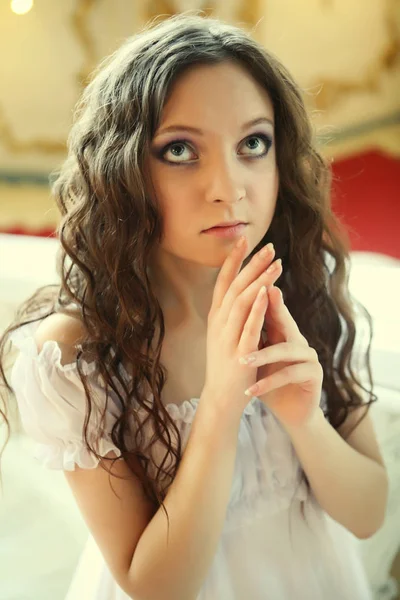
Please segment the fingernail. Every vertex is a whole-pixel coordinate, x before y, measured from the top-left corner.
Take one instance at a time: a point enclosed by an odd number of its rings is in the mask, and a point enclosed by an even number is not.
[[[236,245],[236,248],[241,248],[243,246],[245,239],[245,237],[243,236],[241,236],[238,241]]]
[[[256,359],[256,357],[252,355],[250,355],[246,357],[242,357],[239,359],[239,363],[242,364],[248,364],[253,363]]]
[[[266,257],[271,253],[272,253],[273,249],[274,248],[272,243],[268,243],[260,252],[259,255],[262,259]]]
[[[281,259],[277,259],[266,271],[267,274],[272,273],[276,271],[280,266],[282,262]]]
[[[251,387],[244,392],[246,396],[251,396],[256,393],[258,392],[258,386],[256,383],[255,385]]]

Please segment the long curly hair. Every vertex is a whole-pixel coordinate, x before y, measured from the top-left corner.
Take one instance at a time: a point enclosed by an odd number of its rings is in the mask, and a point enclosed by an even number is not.
[[[184,14],[151,24],[129,39],[96,69],[77,106],[74,122],[68,140],[68,156],[52,182],[52,192],[61,213],[57,234],[60,244],[57,266],[61,284],[38,289],[17,311],[14,320],[0,339],[0,373],[8,391],[13,392],[3,369],[6,340],[10,333],[22,325],[41,320],[56,312],[76,314],[71,307],[78,307],[85,333],[76,356],[76,366],[85,390],[87,413],[82,434],[89,451],[99,458],[95,442],[86,435],[93,399],[82,364],[83,360],[94,362],[107,394],[111,388],[120,399],[121,413],[112,429],[111,437],[132,470],[129,457],[135,456],[141,466],[139,476],[147,496],[158,507],[163,505],[168,485],[175,477],[182,455],[180,433],[160,399],[167,373],[159,359],[165,331],[163,314],[148,278],[149,256],[162,239],[163,217],[159,208],[146,192],[144,166],[149,147],[173,83],[191,66],[234,61],[245,68],[268,93],[274,107],[276,152],[280,181],[276,209],[270,228],[245,262],[264,245],[271,241],[283,263],[283,273],[278,283],[288,308],[308,342],[317,352],[324,372],[323,391],[326,396],[325,416],[336,430],[344,422],[349,412],[365,403],[365,391],[369,396],[369,405],[377,399],[373,392],[369,355],[372,336],[372,319],[362,306],[370,328],[369,342],[361,357],[369,379],[367,389],[356,376],[361,364],[354,368],[355,348],[355,307],[348,290],[349,245],[346,233],[332,211],[330,198],[331,178],[330,166],[318,150],[314,133],[298,86],[284,66],[253,39],[248,32],[210,17]],[[149,456],[144,450],[142,430],[147,421],[152,422],[157,439],[165,448],[165,457],[154,478],[149,473]],[[130,381],[121,375],[120,364],[129,368]],[[4,400],[2,415],[10,431]],[[138,407],[144,408],[146,418],[140,421]],[[149,403],[147,389],[153,397]]]

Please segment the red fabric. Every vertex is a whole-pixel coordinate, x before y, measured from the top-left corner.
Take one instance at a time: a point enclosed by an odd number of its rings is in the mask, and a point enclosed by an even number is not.
[[[400,259],[400,159],[390,156],[378,151],[371,151],[333,163],[333,172],[332,207],[348,231],[352,250],[375,252],[392,256]]]
[[[34,230],[30,228],[14,227],[4,229],[0,228],[0,233],[12,234],[17,235],[24,235],[44,237],[56,237],[54,229],[50,228],[45,228]]]

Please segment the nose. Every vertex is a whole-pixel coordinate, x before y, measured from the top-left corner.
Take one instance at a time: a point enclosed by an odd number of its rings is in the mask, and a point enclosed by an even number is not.
[[[212,159],[207,167],[204,168],[201,175],[204,187],[204,195],[207,202],[211,203],[218,202],[235,203],[245,196],[246,189],[241,174],[240,166],[235,160],[230,157],[219,156]]]

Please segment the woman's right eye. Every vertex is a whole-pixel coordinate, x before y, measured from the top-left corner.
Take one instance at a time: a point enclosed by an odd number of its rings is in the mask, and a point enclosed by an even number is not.
[[[178,140],[169,144],[162,149],[158,154],[159,158],[171,164],[180,164],[184,163],[191,162],[188,150],[188,142],[185,140]],[[168,158],[165,157],[170,153]],[[186,156],[184,155],[186,150]],[[179,160],[174,160],[174,158],[177,159]]]

